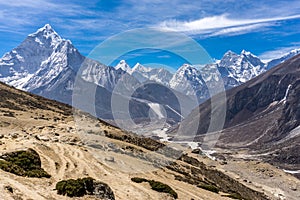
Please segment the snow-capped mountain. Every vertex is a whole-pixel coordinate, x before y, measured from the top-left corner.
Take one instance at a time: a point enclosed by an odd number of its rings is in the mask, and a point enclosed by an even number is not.
[[[100,117],[106,116],[111,117],[110,99],[113,93],[118,93],[120,98],[132,98],[127,95],[138,89],[141,94],[136,94],[133,107],[135,111],[135,116],[147,117],[149,109],[149,102],[160,99],[160,102],[154,101],[159,104],[165,101],[175,101],[167,104],[172,108],[165,107],[170,116],[175,115],[171,110],[179,111],[175,102],[176,98],[170,98],[170,93],[176,92],[177,96],[192,95],[196,95],[198,100],[202,101],[210,97],[208,86],[212,85],[218,81],[219,77],[216,71],[220,72],[226,89],[240,85],[258,75],[266,70],[266,66],[259,58],[248,52],[242,51],[240,55],[230,51],[226,53],[220,61],[204,66],[192,66],[186,63],[178,69],[174,75],[167,70],[160,68],[152,68],[146,67],[138,63],[132,68],[123,60],[115,67],[111,67],[104,65],[97,61],[82,56],[76,48],[72,45],[71,41],[61,38],[52,28],[48,23],[46,25],[27,37],[20,45],[4,55],[0,60],[0,81],[4,82],[10,85],[42,96],[60,101],[68,104],[72,104],[72,94],[76,89],[74,85],[76,77],[83,86],[95,87],[97,91],[96,98],[98,101],[96,106]],[[295,50],[294,52],[279,59],[280,62],[299,52]],[[82,109],[86,111],[90,111],[88,107],[89,102],[83,102]],[[141,83],[145,83],[143,88],[148,90],[143,91],[137,87]],[[89,90],[85,90],[77,90],[83,94],[88,95]],[[138,113],[137,106],[141,107],[144,112]],[[161,98],[152,95],[156,93],[159,94]],[[166,93],[167,89],[173,92]],[[80,97],[85,98],[85,96],[79,95]]]
[[[130,69],[125,62],[119,66],[119,70],[104,65],[96,61],[86,58],[80,54],[78,50],[74,47],[70,41],[62,38],[57,34],[49,24],[46,24],[45,26],[39,29],[34,33],[29,35],[19,46],[8,53],[6,53],[0,61],[0,81],[21,89],[51,98],[58,98],[58,97],[46,95],[47,91],[53,91],[57,87],[61,88],[64,84],[64,90],[72,90],[74,83],[75,77],[79,69],[83,80],[93,83],[112,91],[118,81],[125,73],[122,69]],[[71,103],[69,97],[68,100],[64,100],[65,103]],[[134,79],[129,85],[135,83]]]
[[[266,71],[266,64],[261,61],[258,57],[244,50],[240,54],[230,51],[225,53],[221,60],[218,60],[214,63],[203,66],[192,66],[188,64],[185,64],[178,69],[174,75],[165,69],[159,69],[146,67],[138,63],[131,69],[129,65],[123,60],[114,68],[121,69],[135,77],[140,82],[145,82],[150,80],[167,86],[186,95],[196,95],[200,101],[207,99],[210,95],[208,91],[207,84],[211,84],[211,87],[219,81],[220,75],[223,80],[225,89],[230,89],[246,82]],[[287,55],[285,58],[289,58]]]
[[[171,79],[169,84],[171,88],[180,92],[187,95],[196,95],[201,99],[205,97],[206,99],[208,91],[200,71],[193,66],[188,64],[184,64],[178,69]]]
[[[161,68],[154,68],[146,67],[142,65],[139,63],[137,63],[132,69],[132,73],[131,73],[135,78],[141,82],[144,82],[149,80],[152,81],[168,86],[171,79],[173,75],[168,70]]]
[[[275,59],[274,59],[270,61],[266,64],[266,69],[268,70],[275,66],[280,64],[286,60],[295,56],[299,54],[300,54],[300,49],[295,49],[285,54],[279,58]]]
[[[1,73],[2,77],[11,75],[13,71],[14,72],[25,72],[32,73],[39,69],[41,62],[45,60],[50,56],[57,45],[62,42],[62,38],[53,30],[49,24],[48,24],[41,28],[36,32],[32,34],[28,35],[28,36],[18,47],[7,53],[0,59]]]
[[[208,90],[208,83],[211,87],[219,81],[220,75],[223,80],[225,89],[227,89],[238,86],[255,77],[265,71],[265,64],[257,57],[249,52],[243,50],[240,55],[237,54],[231,51],[226,52],[221,60],[217,61],[214,63],[199,67],[186,64],[179,68],[172,78],[169,84],[171,88],[181,92],[187,95],[196,95],[200,101],[204,100],[210,97]]]
[[[226,52],[223,57],[218,64],[219,72],[220,70],[221,74],[225,81],[225,85],[227,89],[228,88],[234,87],[246,82],[260,74],[265,71],[266,71],[265,66],[265,64],[257,57],[249,52],[243,50],[240,55],[237,54],[231,51]]]
[[[139,63],[137,63],[132,69],[132,73],[131,75],[135,77],[138,81],[142,83],[148,80],[149,80],[148,74],[151,70],[151,68],[148,68],[144,66]]]
[[[85,81],[97,84],[97,85],[105,88],[110,91],[112,91],[117,83],[121,76],[126,73],[126,72],[120,69],[118,70],[112,67],[109,67],[100,63],[90,59],[86,59],[82,66],[81,75],[81,76]]]
[[[121,60],[115,67],[115,69],[118,69],[116,70],[120,69],[128,73],[129,74],[133,73],[132,72],[132,71],[131,67],[127,64],[125,60]]]
[[[39,94],[41,94],[48,90],[52,90],[64,80],[70,79],[69,75],[75,73],[79,68],[84,59],[84,58],[72,44],[69,40],[62,39],[52,28],[48,23],[45,26],[39,29],[34,33],[29,35],[19,46],[8,53],[6,53],[0,61],[0,73],[1,75],[0,80],[18,88],[33,92]]]

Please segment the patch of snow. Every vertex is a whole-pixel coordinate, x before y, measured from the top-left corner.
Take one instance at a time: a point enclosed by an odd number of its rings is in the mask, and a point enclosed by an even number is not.
[[[35,39],[35,42],[40,43],[38,44],[43,45],[45,43],[41,42],[41,41],[37,36]]]
[[[164,114],[163,114],[161,109],[162,109],[161,105],[160,105],[157,103],[148,103],[149,106],[154,112],[158,117],[160,119],[165,118]]]
[[[188,142],[188,144],[191,148],[193,150],[199,148],[199,143],[195,142]]]
[[[283,169],[284,172],[291,174],[299,174],[300,172],[300,170],[287,170]]]
[[[162,129],[152,131],[152,133],[161,138],[163,138],[159,140],[163,142],[168,142],[170,138],[166,133],[168,129],[166,128]]]
[[[293,85],[289,84],[286,90],[285,95],[281,101],[280,102],[286,103],[286,101],[289,91],[292,86]]]
[[[17,73],[13,76],[9,77],[1,78],[0,81],[7,83],[7,84],[12,86],[18,89],[20,89],[24,90],[23,86],[32,78],[34,74],[28,74],[24,73],[24,74]]]
[[[128,73],[129,74],[133,73],[132,72],[132,71],[131,67],[127,64],[125,60],[121,60],[115,67],[115,69],[118,69],[116,70],[120,69]]]
[[[153,68],[147,67],[144,66],[139,63],[137,63],[132,69],[132,71],[146,72],[150,72],[152,69]]]
[[[279,142],[283,142],[298,136],[300,135],[300,126],[297,127],[290,131],[290,133],[282,140]]]
[[[212,160],[215,160],[213,161],[218,160],[213,156],[210,155],[217,152],[214,150],[205,150],[200,147],[200,149],[204,154],[205,155]]]

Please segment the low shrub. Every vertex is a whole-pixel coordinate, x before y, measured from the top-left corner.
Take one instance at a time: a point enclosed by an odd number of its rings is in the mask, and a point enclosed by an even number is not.
[[[158,192],[167,193],[174,197],[176,199],[178,198],[178,194],[169,186],[165,184],[158,181],[150,180],[148,180],[144,178],[135,177],[130,179],[132,180],[132,181],[137,183],[148,182],[150,185],[152,190],[154,190]]]
[[[29,149],[25,151],[19,151],[3,154],[5,155],[0,156],[1,160],[0,161],[0,169],[19,176],[23,176],[40,178],[44,177],[49,178],[51,177],[48,173],[41,168],[41,161],[39,156],[37,152],[32,149]]]
[[[132,180],[132,181],[137,183],[148,182],[148,180],[144,178],[135,177],[130,179]]]
[[[216,193],[219,193],[219,189],[216,187],[212,185],[200,184],[202,185],[198,185],[198,187],[199,187],[206,190]]]
[[[70,197],[80,197],[84,196],[87,192],[86,191],[85,186],[82,180],[81,179],[73,180],[75,179],[71,179],[67,180],[61,181],[56,184],[56,189],[58,194],[62,195],[66,195]]]
[[[63,180],[58,182],[56,185],[55,189],[56,189],[58,194],[62,195],[66,195],[70,197],[81,197],[87,194],[93,194],[94,189],[93,185],[94,179],[89,177],[81,179],[74,180],[76,179]]]
[[[168,193],[176,199],[178,198],[178,194],[169,186],[163,183],[156,181],[153,180],[149,181],[149,183],[152,189],[159,192]]]

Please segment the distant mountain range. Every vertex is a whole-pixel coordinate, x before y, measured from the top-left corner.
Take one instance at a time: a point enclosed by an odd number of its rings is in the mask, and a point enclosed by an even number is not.
[[[132,97],[126,97],[126,92],[129,93],[134,89],[135,91],[139,85],[152,84],[151,87],[146,87],[147,89],[151,88],[156,95],[151,94],[146,95],[140,88],[139,90],[141,94],[134,93],[142,99],[136,98],[130,100],[134,118],[149,118],[149,110],[152,109],[148,102],[153,99],[154,103],[162,104],[163,108],[168,112],[165,117],[172,116],[171,120],[179,122],[182,116],[174,113],[181,113],[180,106],[175,105],[177,101],[170,98],[167,100],[171,103],[161,102],[162,98],[155,98],[176,92],[177,96],[186,96],[187,105],[185,114],[196,106],[210,97],[207,85],[220,77],[223,79],[225,89],[235,87],[248,81],[269,69],[293,55],[299,53],[299,50],[293,51],[289,54],[265,64],[260,59],[249,52],[243,51],[239,54],[229,51],[223,56],[223,58],[215,63],[200,67],[187,64],[182,66],[173,74],[165,69],[159,68],[152,68],[146,67],[138,63],[132,68],[123,59],[117,66],[113,67],[102,64],[97,61],[87,58],[80,54],[70,41],[62,38],[48,24],[29,35],[20,45],[4,55],[0,60],[0,81],[20,89],[69,104],[75,103],[72,99],[72,95],[76,97],[73,92],[76,91],[86,95],[87,91],[74,88],[75,80],[86,87],[94,87],[99,94],[95,95],[97,100],[96,105],[96,113],[98,117],[106,119],[113,119],[113,115],[111,109],[111,98],[113,93],[118,93],[119,97],[125,100]],[[87,111],[92,111],[87,102],[81,102],[76,106]],[[122,89],[115,90],[115,86],[122,81]],[[196,104],[191,100],[194,95],[199,100]],[[219,76],[211,70],[217,68],[220,73]],[[79,96],[76,98],[84,98],[84,96]],[[165,92],[166,89],[171,92]]]
[[[264,159],[285,169],[299,170],[300,164],[299,147],[300,137],[300,55],[296,55],[266,72],[252,79],[244,84],[226,91],[226,100],[222,102],[222,95],[217,95],[214,97],[216,102],[221,102],[212,110],[211,105],[211,98],[192,111],[180,124],[180,131],[177,126],[172,132],[176,132],[177,135],[182,135],[186,139],[189,135],[192,141],[203,142],[203,138],[208,131],[213,138],[218,138],[217,146],[234,151],[234,149],[243,149],[245,154],[250,154],[252,158]],[[212,113],[217,113],[225,106],[226,112],[224,128],[220,130],[209,131],[210,122]],[[192,132],[196,129],[196,133]]]

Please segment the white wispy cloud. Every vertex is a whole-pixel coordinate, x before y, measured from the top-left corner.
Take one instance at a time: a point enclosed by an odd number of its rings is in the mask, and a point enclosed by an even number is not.
[[[274,26],[274,23],[260,23],[258,24],[254,24],[242,26],[226,28],[219,30],[216,31],[209,35],[211,37],[216,36],[220,36],[224,35],[228,36],[232,36],[244,34],[251,32],[255,32],[262,29],[263,28],[265,28],[269,26]]]
[[[285,54],[290,52],[291,51],[295,49],[300,49],[300,48],[299,44],[298,46],[285,47],[277,48],[277,49],[265,52],[260,55],[259,54],[259,58],[265,62],[267,62],[273,59],[278,58]]]
[[[15,0],[13,1],[0,1],[0,6],[1,6],[8,10],[11,9],[18,9],[19,14],[20,13],[28,13],[26,14],[39,13],[46,11],[44,10],[51,11],[54,13],[63,13],[66,15],[84,14],[90,11],[83,9],[83,7],[77,4],[64,2],[60,2],[60,1],[56,2],[49,0]]]
[[[14,1],[0,1],[0,8],[1,6],[0,15],[0,26],[4,26],[8,30],[12,31],[17,29],[20,30],[25,28],[26,26],[39,24],[41,21],[45,21],[46,24],[53,19],[60,17],[60,18],[69,17],[75,17],[79,15],[82,16],[91,16],[95,13],[85,8],[81,5],[69,2],[59,2],[61,1],[56,2],[49,0],[16,0]]]
[[[281,17],[268,18],[254,19],[235,19],[229,18],[227,14],[222,14],[224,15],[219,15],[215,16],[207,17],[192,21],[186,21],[172,20],[164,21],[157,25],[156,27],[171,31],[175,31],[182,32],[190,34],[201,34],[218,35],[222,35],[244,33],[251,31],[254,29],[260,28],[272,25],[274,25],[270,23],[272,22],[295,19],[300,18],[300,15],[296,15]]]

